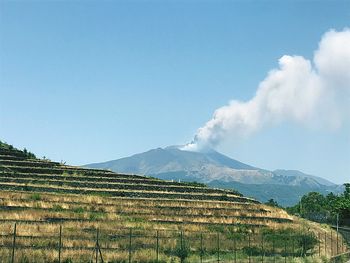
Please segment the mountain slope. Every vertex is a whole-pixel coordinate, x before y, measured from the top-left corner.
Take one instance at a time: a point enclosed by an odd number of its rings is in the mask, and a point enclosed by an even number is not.
[[[217,152],[213,151],[202,153],[178,150],[176,147],[167,147],[163,149],[161,148],[153,149],[143,153],[133,155],[133,156],[111,161],[101,163],[89,164],[88,167],[95,168],[107,168],[113,170],[122,170],[123,172],[140,173],[150,174],[168,171],[187,170],[195,170],[200,169],[203,165],[205,163],[222,167],[225,166],[233,169],[252,170],[256,170],[258,169],[227,157]]]
[[[251,243],[260,244],[260,233],[278,233],[293,228],[300,229],[302,221],[279,208],[265,205],[231,190],[215,189],[198,184],[172,182],[138,175],[115,173],[107,170],[82,168],[36,158],[34,154],[19,150],[0,141],[0,229],[4,241],[0,250],[0,258],[5,262],[11,261],[10,250],[12,246],[12,236],[16,237],[16,259],[26,259],[21,261],[34,263],[57,262],[57,244],[64,243],[61,262],[90,262],[96,239],[100,238],[104,262],[127,262],[130,258],[131,247],[125,244],[132,244],[132,262],[155,262],[155,253],[159,253],[162,262],[179,262],[174,256],[178,250],[179,233],[191,242],[191,259],[203,251],[194,241],[205,232],[203,242],[206,248],[216,247],[216,237],[220,237],[221,251],[232,251],[232,232],[237,238],[237,246],[243,247],[246,243],[243,239],[250,232]],[[216,249],[207,249],[205,255],[209,261],[217,255]],[[158,162],[164,164],[164,160],[169,159],[170,154]],[[184,157],[178,164],[190,160]],[[200,262],[196,259],[189,262]],[[153,150],[150,155],[158,152]]]
[[[234,188],[262,201],[273,198],[284,205],[292,205],[301,195],[310,191],[317,191],[324,193],[331,191],[336,191],[336,185],[322,178],[305,174],[299,171],[287,170],[283,170],[269,171],[251,166],[230,158],[213,150],[209,150],[205,152],[193,152],[180,150],[177,146],[169,146],[171,147],[153,149],[149,151],[128,157],[102,163],[96,163],[85,166],[92,168],[109,169],[116,172],[131,173],[148,175],[167,180],[196,181],[207,184],[214,187],[222,187],[230,189]],[[282,191],[283,186],[293,187],[294,191]]]
[[[320,184],[327,186],[334,186],[334,183],[331,182],[323,178],[317,176],[306,174],[300,171],[296,170],[285,170],[279,169],[273,171],[275,174],[288,177],[296,177],[301,179],[305,179],[309,178],[313,179]]]

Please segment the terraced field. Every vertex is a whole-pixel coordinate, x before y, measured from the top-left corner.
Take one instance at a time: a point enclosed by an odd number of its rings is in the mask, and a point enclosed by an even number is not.
[[[98,229],[102,246],[104,260],[112,262],[154,262],[155,257],[160,262],[176,262],[179,258],[177,246],[180,232],[182,245],[192,240],[188,250],[193,252],[192,262],[202,260],[203,244],[209,258],[217,254],[217,246],[221,244],[221,257],[228,253],[232,256],[233,245],[239,256],[244,247],[257,245],[264,241],[262,234],[268,232],[288,233],[289,246],[296,245],[293,252],[289,252],[288,257],[300,256],[303,250],[300,246],[301,230],[307,228],[310,233],[320,236],[320,231],[326,232],[317,226],[310,227],[290,216],[282,209],[267,206],[233,191],[208,188],[198,184],[172,182],[136,175],[119,174],[106,170],[87,169],[34,158],[26,153],[0,143],[0,243],[1,247],[0,258],[5,258],[4,262],[13,257],[13,238],[15,230],[17,252],[14,262],[54,262],[60,253],[60,261],[87,262],[91,259],[91,251],[96,252],[96,233]],[[266,243],[265,248],[270,247],[270,253],[282,255],[283,247]],[[295,240],[286,229],[298,229]],[[324,256],[330,255],[326,235],[325,243]],[[338,249],[344,249],[342,239],[338,238]],[[233,243],[229,239],[235,236],[238,243]],[[249,260],[242,255],[239,262]],[[131,259],[130,251],[134,252]],[[287,240],[281,236],[280,240]],[[254,258],[252,253],[250,261]]]
[[[141,217],[146,220],[154,222],[179,223],[187,222],[193,224],[197,223],[206,224],[243,224],[255,226],[275,225],[281,223],[292,223],[292,218],[282,211],[263,206],[253,199],[247,198],[234,191],[215,189],[183,183],[167,181],[136,175],[119,174],[106,170],[87,169],[64,165],[46,160],[34,159],[28,159],[22,151],[0,148],[0,186],[2,190],[43,193],[78,194],[79,201],[66,203],[59,199],[56,203],[49,199],[50,195],[46,195],[47,201],[41,200],[41,208],[36,207],[35,215],[44,214],[55,205],[62,205],[64,213],[69,213],[82,206],[89,212],[94,204],[83,202],[87,197],[80,194],[108,197],[108,203],[104,202],[104,208],[107,217],[115,217],[115,215],[130,215],[136,218]],[[8,206],[11,211],[27,214],[29,209],[37,204],[33,202],[26,203],[26,207],[21,208],[25,200],[20,198],[16,202],[14,197],[10,197],[12,207]],[[8,200],[5,193],[2,206],[4,211],[8,210],[5,205]],[[32,219],[39,220],[46,220],[40,217]]]

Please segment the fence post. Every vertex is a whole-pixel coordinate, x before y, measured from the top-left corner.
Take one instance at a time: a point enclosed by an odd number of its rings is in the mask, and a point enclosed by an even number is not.
[[[237,254],[236,247],[236,239],[234,236],[234,262],[236,263],[237,256],[236,252]]]
[[[304,259],[306,256],[306,239],[304,235],[302,235],[303,243],[302,250],[304,251],[302,251]]]
[[[319,231],[318,235],[319,243],[318,250],[318,254],[320,258],[321,255],[321,235]]]
[[[264,236],[265,235],[261,234],[261,239],[262,253],[262,261],[261,262],[263,263],[264,261]]]
[[[324,235],[324,242],[325,240],[324,248],[325,254],[323,255],[327,256],[327,232],[325,232]]]
[[[180,243],[181,251],[183,251],[183,247],[184,249],[183,244],[183,231],[181,231],[180,234]]]
[[[203,235],[201,231],[200,236],[200,263],[204,262],[203,261]]]
[[[249,263],[251,263],[251,243],[250,234],[248,234],[248,249],[249,253],[248,254]]]
[[[128,259],[128,262],[131,263],[131,259],[132,243],[132,228],[130,228],[129,233],[129,246],[128,251],[129,249],[128,253],[129,255]]]
[[[331,231],[331,256],[333,256],[333,236]]]
[[[294,259],[295,249],[295,235],[293,236],[292,234],[291,238],[292,238],[291,242],[292,240],[292,259]]]
[[[286,263],[287,261],[287,240],[285,237],[284,242],[284,262]]]
[[[62,238],[62,225],[60,225],[59,232],[59,239],[58,254],[58,262],[61,263],[61,254]]]
[[[98,263],[98,254],[99,238],[99,228],[97,228],[96,231],[96,239],[95,254],[95,262]]]
[[[274,263],[276,262],[276,257],[275,253],[276,255],[275,250],[275,240],[274,237],[272,241],[273,241],[272,245],[273,253]]]
[[[218,231],[217,236],[217,262],[220,262],[220,234]]]
[[[13,237],[12,252],[11,263],[14,263],[15,258],[15,254],[16,238],[16,224],[15,222],[14,227]]]
[[[337,239],[336,241],[337,249],[336,251],[338,256],[339,252],[339,240],[338,227],[337,229],[337,236],[336,234]]]
[[[160,261],[159,260],[159,230],[157,230],[156,233],[156,262]]]

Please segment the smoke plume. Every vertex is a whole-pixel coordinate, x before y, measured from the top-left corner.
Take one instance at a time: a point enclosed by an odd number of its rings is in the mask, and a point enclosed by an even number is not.
[[[339,32],[331,30],[324,34],[314,55],[312,62],[301,56],[294,56],[284,55],[279,59],[278,68],[271,70],[259,85],[255,95],[251,100],[245,102],[234,100],[230,101],[227,105],[217,109],[211,118],[203,127],[199,128],[192,142],[183,147],[184,150],[200,150],[207,147],[214,147],[231,138],[239,138],[246,137],[269,125],[274,125],[286,121],[293,122],[307,126],[334,129],[341,127],[342,123],[350,117],[350,28]]]

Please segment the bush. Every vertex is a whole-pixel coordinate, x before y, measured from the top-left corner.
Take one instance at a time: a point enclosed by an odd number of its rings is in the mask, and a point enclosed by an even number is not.
[[[175,252],[175,255],[180,258],[180,262],[183,263],[188,256],[189,256],[190,250],[189,246],[185,239],[183,235],[183,232],[181,232],[179,239],[177,243],[177,245],[174,252]]]
[[[89,216],[89,219],[92,220],[98,220],[103,218],[105,214],[106,213],[98,212],[91,212]]]
[[[73,209],[73,212],[78,213],[84,213],[85,211],[86,210],[82,207],[77,207]]]
[[[302,254],[303,256],[307,255],[307,251],[313,248],[314,248],[314,246],[318,244],[318,240],[317,239],[313,233],[309,233],[305,234],[304,233],[298,235],[298,243],[299,245],[302,249]]]
[[[34,194],[30,195],[30,199],[33,200],[37,201],[40,200],[41,200],[41,195],[38,193],[32,193]]]
[[[59,212],[64,210],[62,206],[60,205],[55,204],[54,206],[53,204],[52,210],[58,212]]]
[[[243,247],[243,251],[246,255],[257,256],[262,255],[263,253],[262,249],[258,247],[253,246],[249,247],[245,247],[247,246]]]

